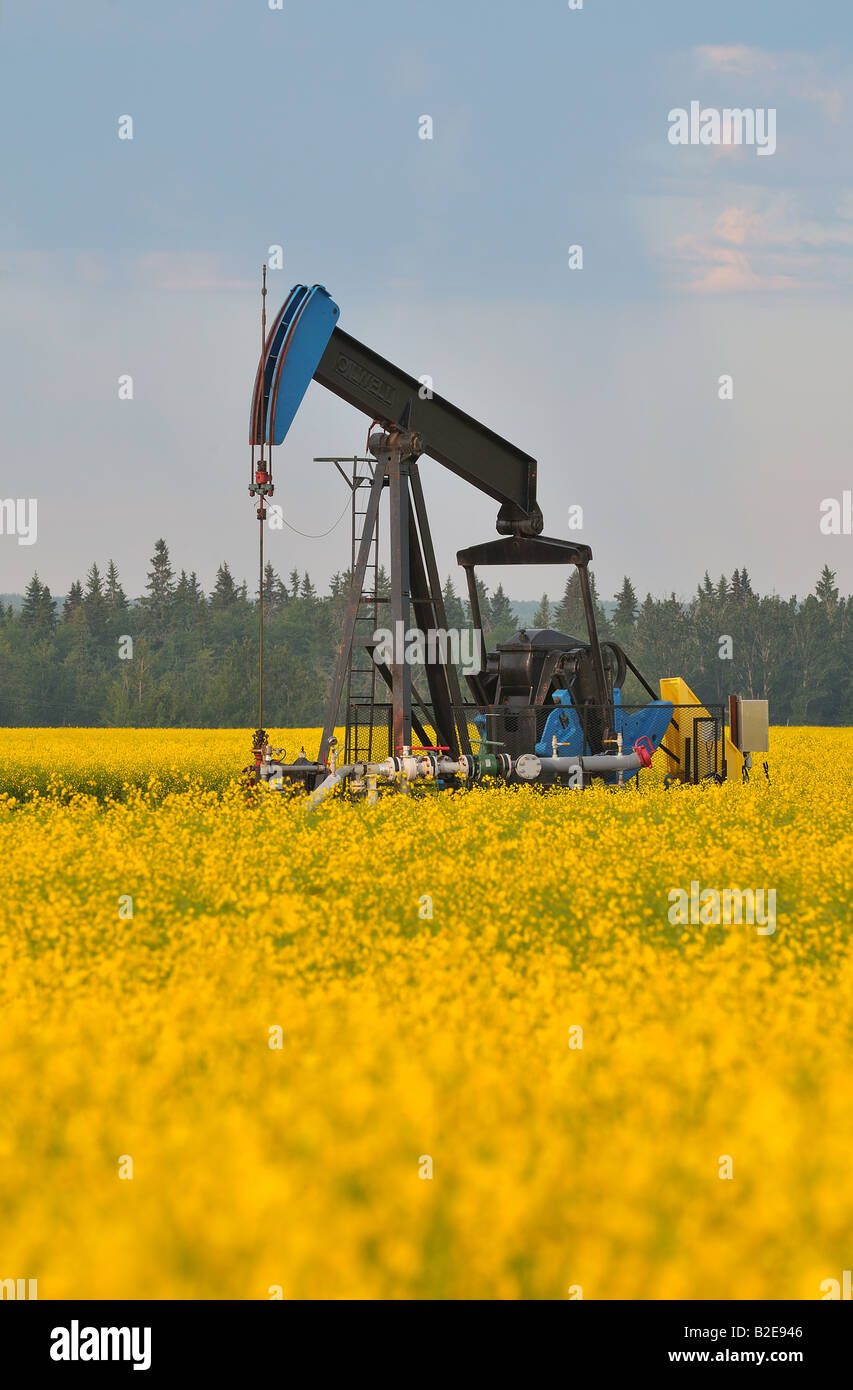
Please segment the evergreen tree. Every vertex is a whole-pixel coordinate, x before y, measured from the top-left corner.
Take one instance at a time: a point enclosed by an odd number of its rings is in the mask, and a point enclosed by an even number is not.
[[[501,583],[499,583],[491,600],[490,609],[490,625],[492,633],[492,640],[497,643],[506,640],[518,630],[518,621]]]
[[[268,561],[265,565],[263,591],[265,609],[270,612],[275,611],[282,603],[286,597],[285,587],[275,570],[272,563]]]
[[[128,606],[127,598],[119,580],[119,575],[112,558],[108,563],[105,591],[105,598],[107,610],[111,617],[115,617],[126,610]]]
[[[23,626],[40,635],[47,635],[53,632],[56,624],[55,605],[47,585],[42,584],[36,571],[26,590],[21,615],[21,621]]]
[[[317,598],[316,590],[309,576],[307,571],[304,572],[299,592],[299,596],[303,599],[314,602]]]
[[[539,605],[533,617],[531,625],[532,629],[548,629],[551,625],[551,607],[547,593],[543,593],[541,597]]]
[[[466,626],[466,617],[464,605],[457,593],[451,576],[448,576],[442,594],[448,628],[451,629],[460,630]]]
[[[562,598],[553,615],[552,621],[555,629],[569,636],[574,636],[586,641],[588,637],[587,624],[578,569],[572,565]],[[590,574],[590,584],[594,605],[597,610],[594,582]],[[603,614],[597,614],[597,621],[600,617],[602,630],[604,627]]]
[[[167,545],[164,539],[159,539],[155,544],[145,594],[141,601],[143,609],[148,617],[152,634],[157,638],[162,639],[166,630],[174,598],[175,582]]]
[[[219,610],[233,606],[238,600],[239,592],[227,563],[223,563],[217,570],[215,585],[210,598],[211,608]]]
[[[83,598],[83,591],[81,582],[74,580],[71,585],[68,594],[63,603],[63,620],[68,621],[75,609],[79,608],[82,604]]]
[[[21,604],[0,603],[0,722],[7,724],[88,724],[219,727],[244,724],[256,698],[257,614],[226,565],[220,566],[212,613],[195,573],[173,580],[164,542],[159,544],[144,606],[129,606],[112,562],[104,581],[96,564],[89,567],[84,586],[75,580],[58,617],[49,588],[34,575]],[[853,724],[853,598],[840,596],[836,573],[825,565],[811,594],[802,601],[755,595],[745,566],[714,585],[707,572],[687,605],[675,596],[645,599],[624,644],[651,683],[678,673],[706,704],[720,704],[731,690],[770,701],[772,722]],[[340,614],[348,579],[344,571],[331,587],[337,598],[319,597],[310,581],[294,575],[295,596],[269,611],[267,654],[269,721],[275,726],[305,726],[320,723],[340,633]],[[545,597],[535,618],[584,639],[586,632],[577,571],[572,570],[556,615],[545,614]],[[492,599],[478,581],[491,647],[503,640],[512,605],[501,585]],[[626,579],[617,597],[614,631],[617,637],[636,610],[636,596]],[[465,625],[465,606],[450,579],[443,589],[450,627]],[[117,663],[112,638],[133,621],[134,661]],[[388,577],[382,570],[376,626],[387,626]],[[150,603],[158,593],[169,619],[158,639]],[[107,614],[103,642],[93,637],[93,621],[103,604]],[[720,635],[733,638],[733,661],[720,661]],[[629,678],[623,698],[645,701],[646,695]],[[275,570],[266,569],[267,593],[275,588]]]
[[[351,583],[351,571],[348,569],[342,572],[336,572],[332,577],[330,583],[330,597],[335,600],[342,600],[347,598],[349,594]]]
[[[612,618],[612,624],[618,638],[630,636],[636,622],[639,604],[636,593],[629,577],[625,575],[621,588],[615,596],[616,606]]]
[[[101,577],[97,564],[93,563],[88,573],[85,593],[82,601],[82,605],[89,631],[95,636],[102,636],[106,629],[108,615]]]
[[[828,615],[832,615],[837,607],[839,598],[839,591],[836,585],[836,572],[831,571],[826,563],[822,570],[815,589],[815,596],[819,602],[823,604]]]
[[[481,618],[484,631],[489,629],[491,620],[491,609],[488,590],[485,584],[479,576],[475,574],[475,583]],[[471,607],[470,601],[465,601],[465,609],[468,622],[473,626],[473,616],[470,611]]]
[[[174,593],[174,575],[166,542],[161,538],[156,541],[146,588],[147,597],[145,601],[153,608],[166,606]]]
[[[104,598],[103,582],[97,564],[93,563],[88,572],[86,583],[86,589],[84,595],[84,603],[89,599],[99,600]]]
[[[174,622],[185,632],[195,629],[203,630],[206,625],[206,613],[207,601],[194,570],[189,576],[182,568],[176,584],[172,601],[172,611]]]

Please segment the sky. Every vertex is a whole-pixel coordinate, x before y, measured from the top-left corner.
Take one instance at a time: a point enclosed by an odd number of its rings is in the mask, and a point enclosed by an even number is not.
[[[610,598],[628,573],[640,593],[689,595],[703,576],[746,566],[758,591],[805,594],[828,563],[845,593],[853,590],[853,536],[823,534],[821,503],[853,489],[850,326],[853,292],[853,8],[844,0],[650,0],[525,0],[313,0],[145,0],[5,0],[0,18],[0,499],[38,499],[36,539],[0,533],[0,592],[22,591],[35,569],[56,595],[112,557],[131,596],[142,592],[155,539],[166,538],[175,566],[196,571],[208,592],[222,560],[254,583],[258,528],[247,492],[249,404],[260,344],[260,266],[281,245],[284,268],[269,271],[271,313],[295,282],[325,284],[341,309],[340,326],[538,459],[545,532],[590,544],[599,594]],[[350,562],[346,517],[347,491],[333,468],[313,456],[362,453],[367,420],[314,383],[275,462],[276,494],[289,528],[267,533],[266,552],[280,574],[307,569],[320,590]],[[421,467],[441,573],[457,576],[456,550],[495,537],[496,504],[426,458]],[[671,111],[775,111],[775,145],[672,142]],[[507,587],[515,599],[559,594],[564,576],[538,569],[513,572]],[[134,398],[119,399],[119,377],[130,375]],[[582,507],[583,529],[568,529],[571,507]],[[569,246],[582,246],[583,268],[571,268]],[[130,115],[133,139],[119,139],[120,118]],[[433,139],[419,138],[428,114]]]

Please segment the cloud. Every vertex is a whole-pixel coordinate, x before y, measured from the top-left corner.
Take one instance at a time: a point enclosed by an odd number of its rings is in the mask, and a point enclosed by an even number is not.
[[[764,200],[762,206],[730,203],[712,218],[706,204],[696,200],[692,205],[694,229],[674,239],[667,252],[668,266],[677,284],[688,292],[710,294],[764,290],[788,291],[853,289],[853,195],[845,192],[823,217],[802,214],[799,196],[787,192]]]
[[[773,290],[788,294],[795,291],[853,291],[853,196],[841,191],[850,186],[853,163],[849,133],[853,73],[845,61],[830,53],[772,50],[745,44],[695,46],[685,60],[693,65],[693,98],[712,109],[769,107],[778,111],[779,146],[775,160],[754,160],[751,148],[722,141],[679,168],[679,198],[673,202],[671,182],[662,190],[667,199],[662,220],[670,226],[664,253],[671,282],[690,293],[713,294]]]
[[[777,56],[767,50],[741,45],[714,46],[706,45],[694,47],[693,53],[698,57],[701,64],[710,70],[740,76],[748,76],[760,71],[776,70],[778,66]]]
[[[195,252],[152,252],[135,257],[133,269],[136,280],[149,288],[193,292],[215,290],[240,290],[256,288],[256,281],[239,278],[224,267],[222,257],[217,254],[199,251]]]
[[[840,122],[844,103],[843,86],[828,82],[824,74],[822,61],[814,55],[799,51],[779,52],[739,44],[735,45],[700,45],[691,50],[701,69],[724,76],[756,78],[765,74],[772,74],[776,97],[783,95],[797,101],[819,105],[826,118],[835,123]]]
[[[690,292],[708,294],[763,290],[795,290],[803,288],[805,282],[780,263],[765,217],[746,207],[728,206],[719,214],[710,230],[687,234],[674,241],[671,250],[672,260],[687,276],[682,285]]]
[[[729,207],[719,216],[715,225],[715,231],[721,240],[741,245],[745,243],[748,237],[756,242],[766,240],[765,224],[761,216],[742,208]]]
[[[843,93],[839,87],[827,88],[807,79],[803,79],[792,83],[792,95],[802,101],[815,103],[819,105],[827,119],[837,124],[841,119],[843,107]]]

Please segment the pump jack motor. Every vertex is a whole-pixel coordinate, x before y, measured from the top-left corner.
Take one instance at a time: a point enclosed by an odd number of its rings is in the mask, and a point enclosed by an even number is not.
[[[482,782],[584,787],[595,777],[614,787],[627,786],[661,749],[668,782],[722,781],[738,772],[747,780],[753,752],[767,751],[768,703],[732,697],[729,733],[722,705],[702,705],[680,678],[664,678],[657,693],[617,643],[599,640],[589,572],[591,547],[542,535],[543,517],[536,500],[537,461],[343,331],[337,323],[340,311],[323,286],[296,285],[266,332],[266,311],[250,413],[250,493],[256,500],[260,542],[259,718],[248,781],[271,790],[305,789],[312,808],[340,788],[375,802],[380,788],[460,787]],[[274,494],[273,447],[283,442],[312,379],[360,411],[371,421],[368,461],[353,460],[353,561],[349,594],[317,758],[288,762],[269,745],[263,725],[263,536],[269,498]],[[464,699],[455,662],[432,650],[418,667],[427,689],[418,689],[403,651],[383,662],[376,639],[364,640],[364,617],[388,602],[394,633],[449,631],[419,470],[424,454],[499,503],[496,539],[459,551],[478,651],[485,652],[476,568],[550,564],[574,566],[587,630],[583,638],[547,629],[522,629],[487,655],[477,674],[468,674]],[[368,592],[367,574],[377,552],[381,499],[389,496],[390,596]],[[650,698],[644,705],[624,705],[621,692],[629,672]],[[354,672],[366,669],[370,672],[367,694],[353,695]],[[341,759],[335,735],[344,702],[345,745]]]

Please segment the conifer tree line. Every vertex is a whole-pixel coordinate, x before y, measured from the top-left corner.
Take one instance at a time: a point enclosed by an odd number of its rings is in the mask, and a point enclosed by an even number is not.
[[[11,726],[251,727],[257,714],[257,595],[236,581],[227,563],[220,565],[211,594],[205,594],[194,572],[175,572],[165,540],[157,540],[143,596],[129,601],[112,559],[103,570],[92,563],[84,581],[75,581],[61,604],[35,573],[19,608],[0,603],[0,724]],[[707,573],[691,599],[639,597],[628,576],[606,610],[593,586],[601,638],[619,643],[655,688],[660,676],[681,674],[704,702],[723,702],[731,692],[770,700],[772,723],[853,723],[853,596],[841,597],[834,572],[825,565],[813,592],[803,599],[756,595],[745,568],[713,582]],[[349,589],[349,572],[334,574],[328,594],[319,595],[308,574],[294,570],[283,580],[269,562],[264,573],[265,639],[265,720],[273,727],[321,724]],[[577,570],[570,567],[562,595],[552,600],[544,594],[530,625],[586,638]],[[491,593],[478,578],[481,608],[489,649],[510,638],[520,625],[501,583]],[[469,608],[448,576],[443,595],[450,629],[469,626]],[[647,699],[631,676],[622,697],[627,701]],[[376,627],[391,627],[389,605],[377,604]],[[379,569],[379,595],[389,593],[388,575]]]

